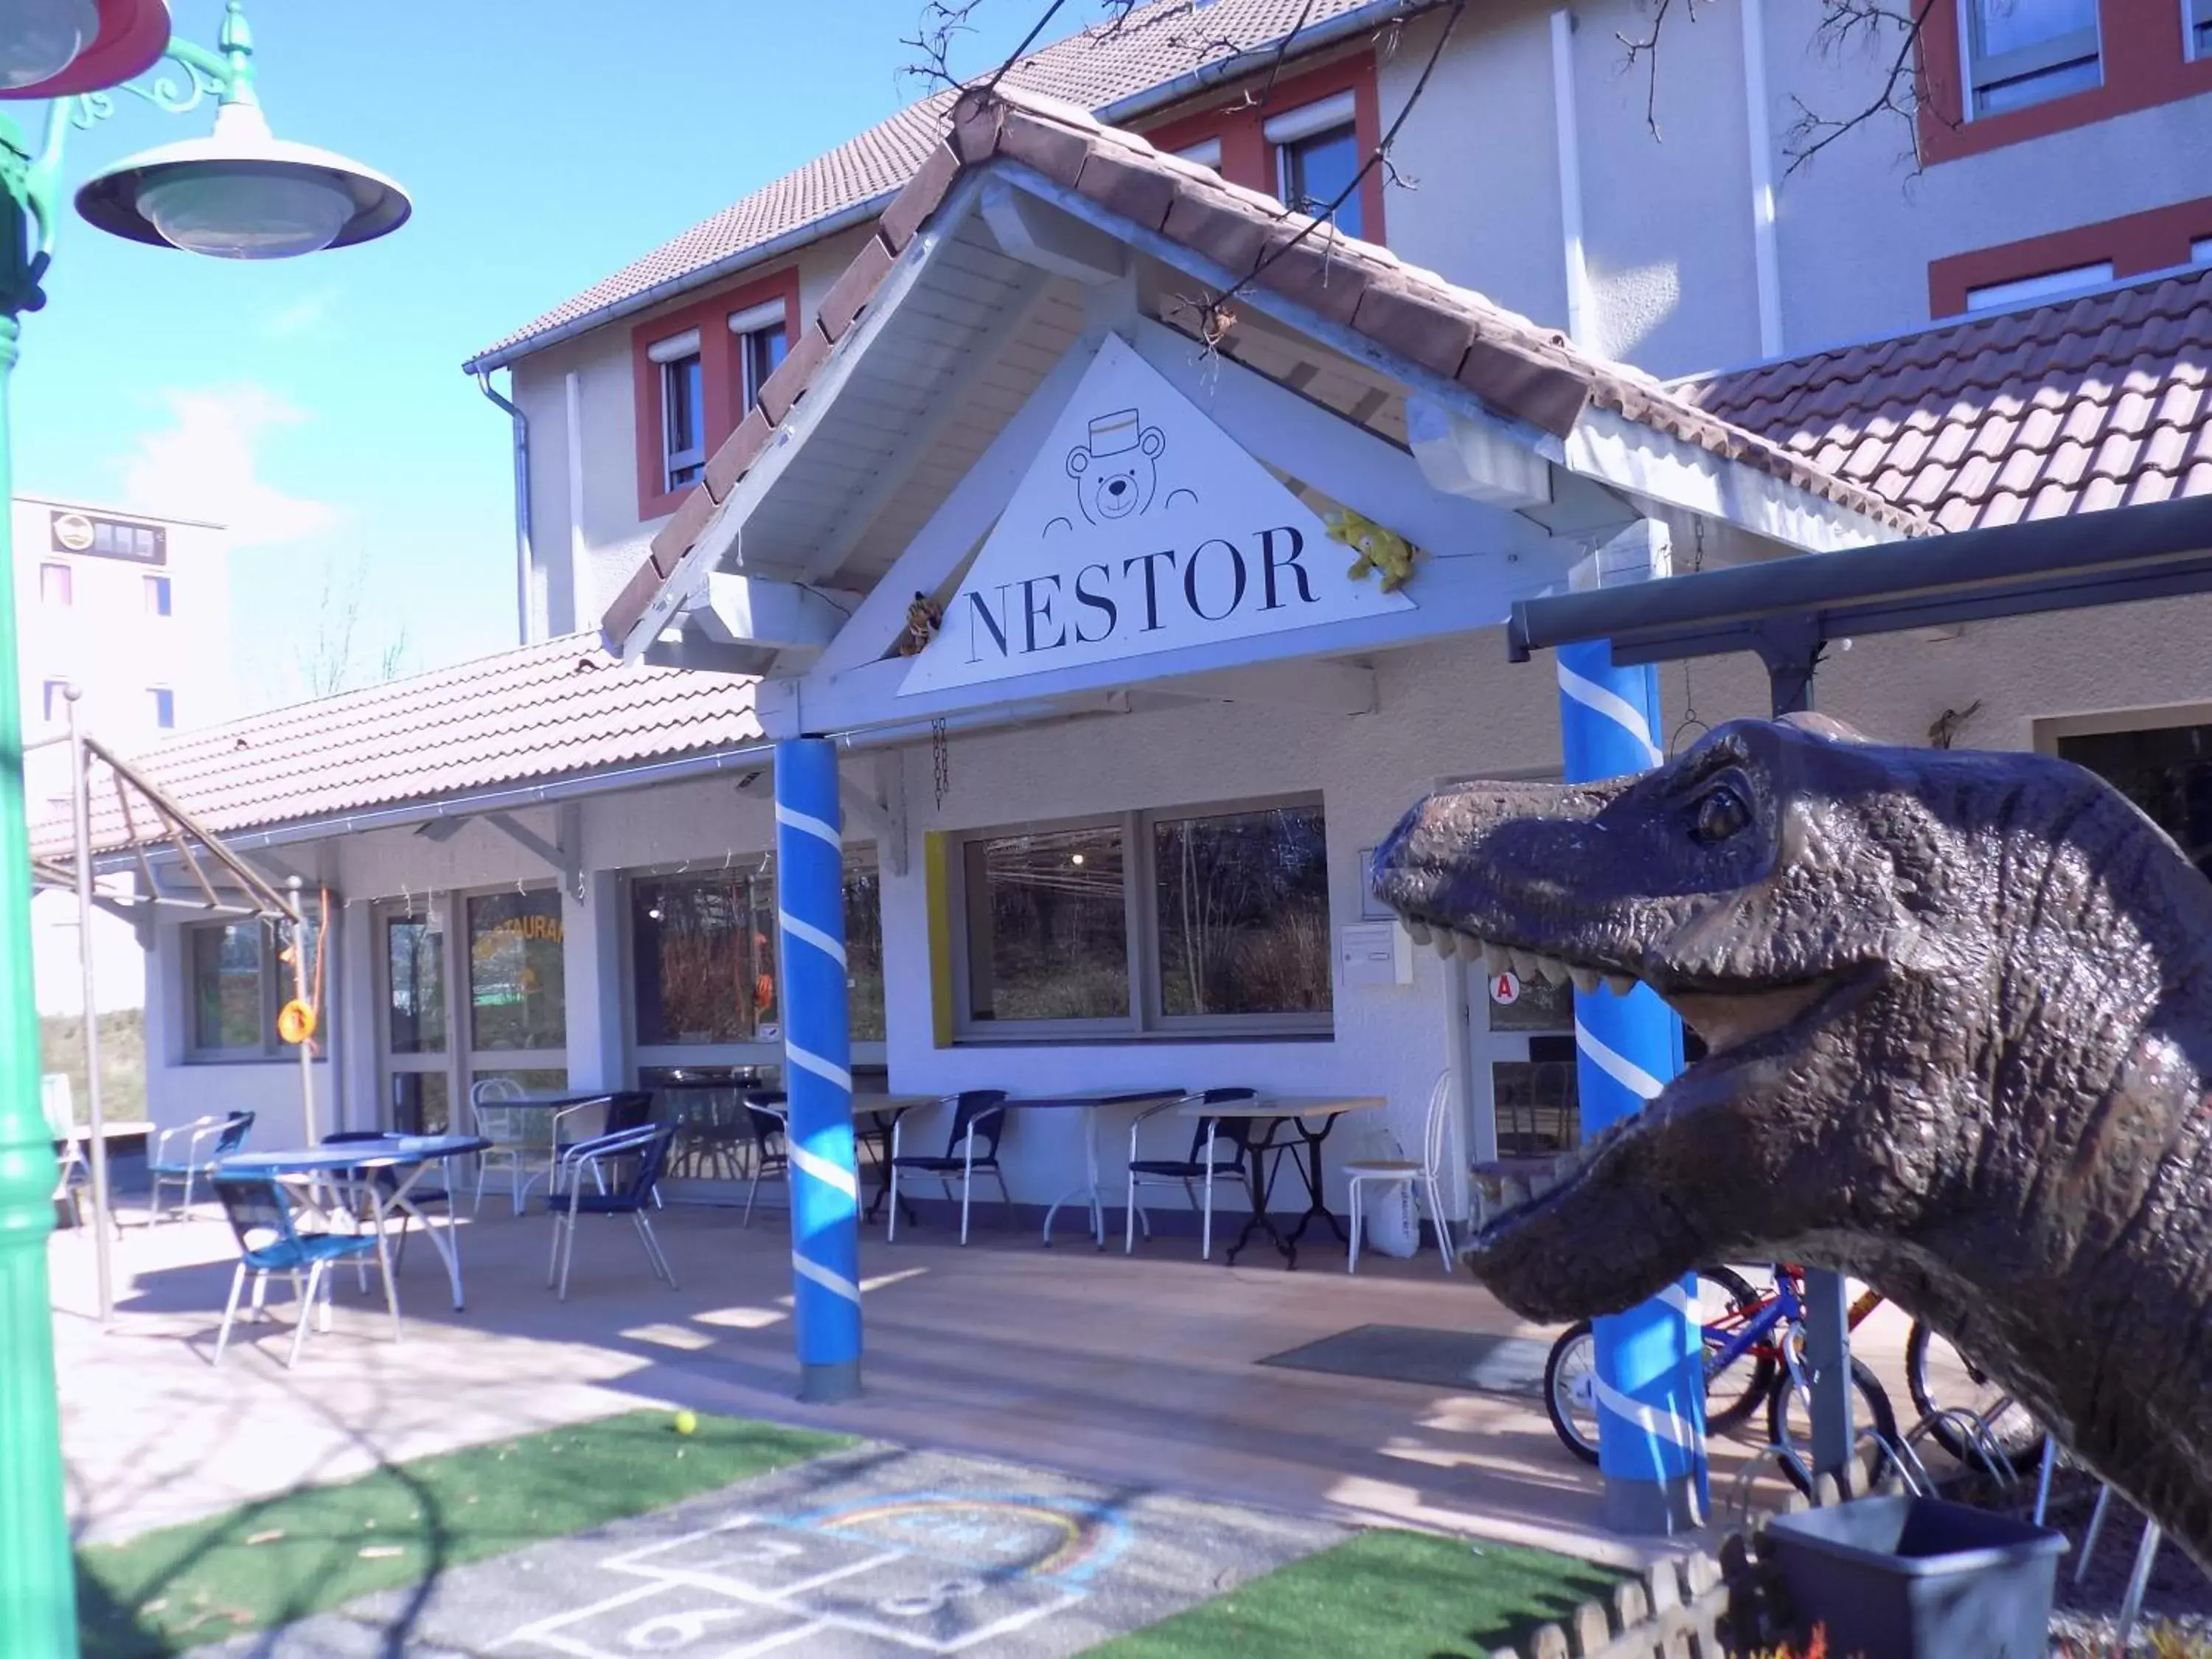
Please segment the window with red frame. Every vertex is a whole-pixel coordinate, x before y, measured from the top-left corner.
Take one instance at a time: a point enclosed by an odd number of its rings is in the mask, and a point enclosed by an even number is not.
[[[2212,261],[2212,196],[1936,260],[1929,265],[1930,316],[1942,318],[2053,300],[2085,289]]]
[[[784,358],[798,323],[799,286],[795,267],[707,296],[632,329],[640,517],[651,520],[675,511],[686,491],[702,478],[708,460],[758,401],[763,386]]]

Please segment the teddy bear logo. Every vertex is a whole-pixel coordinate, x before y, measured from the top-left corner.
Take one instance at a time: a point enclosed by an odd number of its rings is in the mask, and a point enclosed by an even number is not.
[[[1166,446],[1161,428],[1143,426],[1137,409],[1129,408],[1091,419],[1086,441],[1073,447],[1066,460],[1066,471],[1075,482],[1079,505],[1085,519],[1093,526],[1122,521],[1144,513],[1152,504],[1158,487],[1156,461]]]

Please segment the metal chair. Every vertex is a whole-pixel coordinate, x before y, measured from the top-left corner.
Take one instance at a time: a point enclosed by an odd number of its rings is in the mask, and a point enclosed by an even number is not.
[[[298,1304],[297,1323],[285,1365],[295,1366],[315,1310],[320,1305],[325,1331],[329,1327],[327,1270],[335,1263],[374,1256],[381,1270],[395,1341],[400,1337],[399,1311],[390,1260],[380,1232],[343,1234],[301,1231],[295,1224],[292,1198],[276,1177],[264,1173],[215,1173],[210,1183],[222,1203],[241,1249],[216,1343],[213,1363],[220,1364],[248,1273],[255,1277],[253,1310],[260,1313],[268,1277],[281,1273],[292,1279]]]
[[[1377,1184],[1388,1190],[1401,1185],[1412,1188],[1425,1198],[1445,1273],[1453,1272],[1452,1243],[1449,1223],[1442,1206],[1437,1176],[1444,1166],[1450,1124],[1451,1078],[1448,1071],[1440,1073],[1433,1085],[1425,1121],[1423,1157],[1419,1162],[1404,1159],[1364,1159],[1349,1161],[1343,1166],[1349,1188],[1350,1226],[1347,1272],[1355,1272],[1360,1245],[1363,1213],[1362,1188]]]
[[[41,1079],[41,1104],[52,1140],[58,1146],[57,1183],[52,1196],[57,1208],[67,1205],[72,1227],[81,1231],[84,1225],[85,1198],[91,1187],[91,1171],[83,1145],[75,1135],[74,1108],[69,1075],[65,1073],[45,1073]],[[120,1232],[120,1224],[112,1213],[111,1206],[110,1221]]]
[[[1249,1088],[1217,1088],[1162,1103],[1138,1114],[1130,1132],[1124,1254],[1133,1253],[1137,1225],[1141,1218],[1148,1242],[1151,1236],[1149,1219],[1137,1202],[1137,1188],[1141,1185],[1181,1185],[1193,1210],[1202,1213],[1201,1259],[1210,1259],[1215,1182],[1236,1182],[1245,1189],[1248,1203],[1255,1202],[1248,1165],[1254,1120],[1243,1117],[1201,1116],[1194,1127],[1188,1158],[1181,1160],[1139,1158],[1139,1135],[1146,1119],[1194,1104],[1219,1104],[1255,1098],[1257,1091]],[[1195,1183],[1205,1183],[1202,1204]],[[1226,1159],[1219,1155],[1224,1141],[1230,1151]]]
[[[556,1167],[556,1128],[550,1115],[536,1109],[521,1109],[506,1103],[520,1103],[527,1097],[521,1085],[511,1078],[492,1078],[476,1082],[470,1090],[471,1113],[476,1133],[493,1143],[477,1155],[477,1179],[471,1214],[479,1214],[486,1182],[496,1169],[508,1172],[514,1214],[521,1215],[529,1187],[550,1176]]]
[[[632,1220],[656,1276],[674,1290],[678,1285],[647,1215],[674,1134],[673,1126],[662,1125],[629,1130],[580,1142],[570,1150],[555,1179],[566,1190],[548,1193],[545,1202],[556,1222],[547,1284],[550,1289],[557,1282],[559,1299],[565,1303],[577,1222],[583,1214],[628,1215]],[[609,1189],[585,1193],[582,1176],[588,1171],[602,1183],[606,1168],[621,1161],[633,1164],[627,1177]]]
[[[453,1194],[446,1188],[427,1186],[419,1182],[408,1190],[408,1203],[418,1209],[425,1206],[444,1204],[449,1221],[453,1212]],[[326,1146],[380,1140],[388,1138],[382,1131],[346,1131],[323,1136],[322,1144]],[[401,1182],[398,1172],[389,1168],[369,1171],[367,1177],[387,1194],[396,1192]],[[404,1253],[413,1216],[403,1209],[399,1213],[402,1228],[393,1249],[394,1272],[404,1267]]]
[[[787,1096],[784,1091],[757,1091],[746,1093],[740,1101],[744,1111],[744,1124],[751,1143],[750,1160],[751,1174],[742,1225],[749,1227],[760,1184],[763,1179],[782,1180],[789,1189],[789,1166],[787,1108]]]
[[[968,1243],[973,1179],[978,1171],[989,1173],[1000,1186],[1002,1203],[1011,1206],[1011,1197],[998,1161],[998,1146],[1004,1128],[1006,1091],[1000,1090],[965,1091],[955,1097],[952,1129],[943,1155],[901,1155],[899,1149],[902,1122],[893,1128],[890,1178],[890,1215],[885,1241],[895,1241],[898,1212],[900,1172],[903,1170],[934,1176],[943,1186],[948,1202],[951,1197],[951,1181],[957,1175],[961,1183],[961,1244]],[[979,1139],[983,1145],[980,1157],[976,1150]]]
[[[164,1186],[178,1187],[182,1191],[177,1214],[189,1216],[195,1180],[210,1179],[219,1159],[241,1150],[256,1117],[252,1111],[234,1111],[225,1115],[205,1115],[185,1124],[156,1132],[149,1164],[151,1183],[149,1224],[162,1218],[161,1195]],[[170,1142],[178,1136],[185,1137],[185,1152],[181,1158],[173,1157],[167,1152]]]

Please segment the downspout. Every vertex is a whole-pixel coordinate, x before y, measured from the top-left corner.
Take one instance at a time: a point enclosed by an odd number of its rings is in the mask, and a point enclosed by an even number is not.
[[[1576,345],[1591,349],[1589,283],[1584,244],[1583,210],[1572,42],[1574,19],[1571,11],[1562,7],[1549,15],[1564,273],[1565,283],[1567,335]]]
[[[1775,204],[1762,0],[1744,0],[1741,8],[1753,254],[1760,356],[1770,359],[1781,356],[1784,348],[1775,217]]]
[[[511,416],[514,447],[514,501],[518,643],[526,645],[533,642],[532,592],[534,563],[531,510],[528,419],[519,405],[490,386],[488,370],[478,369],[475,377],[483,394]]]

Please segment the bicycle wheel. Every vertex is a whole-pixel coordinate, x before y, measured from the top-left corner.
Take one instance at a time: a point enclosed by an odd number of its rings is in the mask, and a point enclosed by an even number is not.
[[[1764,1297],[1747,1279],[1729,1268],[1713,1267],[1698,1270],[1696,1314],[1703,1330],[1706,1356],[1705,1393],[1705,1425],[1708,1434],[1725,1433],[1748,1420],[1771,1390],[1780,1368],[1770,1348],[1748,1349],[1722,1365],[1717,1359],[1729,1341],[1763,1304]]]
[[[1594,1333],[1588,1321],[1573,1325],[1555,1341],[1547,1362],[1544,1376],[1544,1401],[1555,1432],[1569,1451],[1591,1466],[1599,1463],[1598,1414],[1595,1395],[1595,1357]]]
[[[1785,1474],[1800,1490],[1810,1495],[1812,1485],[1809,1472],[1813,1467],[1809,1390],[1795,1387],[1790,1372],[1784,1368],[1778,1376],[1768,1400],[1768,1423],[1771,1443],[1793,1454],[1782,1464]],[[1853,1420],[1854,1432],[1872,1425],[1889,1444],[1896,1444],[1896,1424],[1892,1403],[1873,1370],[1856,1356],[1850,1361],[1853,1385],[1857,1398]]]
[[[2038,1421],[1948,1340],[1924,1322],[1916,1320],[1911,1329],[1905,1351],[1906,1378],[1916,1410],[1924,1418],[1940,1412],[1961,1412],[1983,1420],[1991,1440],[2019,1474],[2035,1468],[2042,1456],[2045,1436]],[[1948,1455],[1964,1465],[1978,1460],[1960,1425],[1939,1417],[1931,1425],[1932,1435]]]

